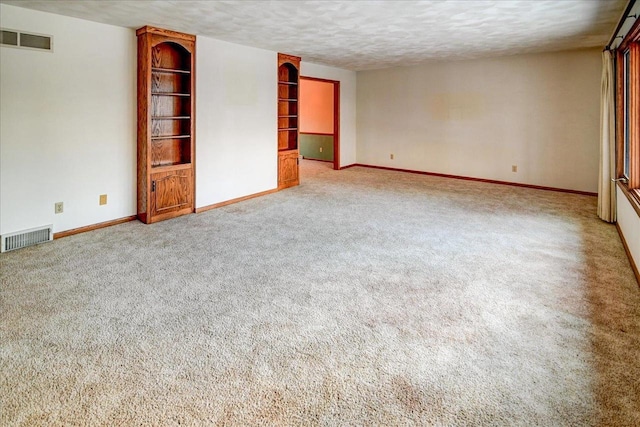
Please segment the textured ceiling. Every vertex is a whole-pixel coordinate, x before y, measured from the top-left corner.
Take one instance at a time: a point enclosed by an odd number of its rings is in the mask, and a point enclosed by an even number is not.
[[[553,51],[604,46],[609,40],[628,0],[525,0],[373,1],[164,1],[58,0],[36,1],[0,0],[0,2],[130,28],[152,25],[255,47],[298,55],[306,61],[355,70],[383,68],[402,65],[411,65],[433,60],[474,58],[518,53]]]

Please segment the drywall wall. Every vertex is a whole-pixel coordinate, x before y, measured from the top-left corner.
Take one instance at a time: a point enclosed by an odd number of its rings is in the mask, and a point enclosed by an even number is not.
[[[300,79],[299,101],[300,109],[299,114],[300,128],[300,132],[307,133],[318,133],[333,134],[334,121],[333,119],[334,95],[333,84],[329,82],[305,79]]]
[[[53,53],[0,46],[0,232],[4,234],[53,223],[57,232],[133,215],[136,210],[136,41],[133,30],[0,4],[0,27],[53,36]],[[55,215],[53,207],[56,202],[64,202],[64,213]],[[99,206],[100,194],[108,194],[108,204]]]
[[[591,192],[597,192],[601,58],[599,49],[515,56],[490,59],[433,63],[419,66],[357,72],[357,163],[538,185]],[[512,165],[517,165],[517,173],[512,172]]]
[[[0,48],[0,232],[4,234],[49,224],[58,232],[134,215],[136,210],[136,38],[133,30],[1,4],[0,23],[2,27],[53,36],[54,53],[25,50],[6,47]],[[228,43],[198,36],[196,53],[196,208],[276,188],[277,184],[277,69],[277,53]],[[341,120],[343,164],[355,163],[355,137],[356,72],[302,62],[309,76],[341,81]],[[55,215],[54,203],[64,202],[64,213]],[[108,194],[108,205],[99,206],[100,194]]]
[[[299,137],[299,154],[307,159],[311,159],[329,161],[333,162],[334,137],[331,135],[327,135],[307,134],[301,133]]]
[[[198,36],[197,40],[196,71],[196,207],[201,207],[277,188],[277,53]]]
[[[630,253],[637,268],[640,269],[640,218],[632,206],[627,198],[621,190],[617,187],[617,222],[627,244]]]
[[[326,79],[340,82],[340,166],[343,167],[356,163],[356,72],[307,62],[302,57],[301,68],[301,76]]]

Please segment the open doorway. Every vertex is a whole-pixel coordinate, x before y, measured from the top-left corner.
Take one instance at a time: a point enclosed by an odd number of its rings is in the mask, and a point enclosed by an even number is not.
[[[340,101],[340,82],[338,81],[300,76],[299,109],[300,126],[299,139],[299,153],[303,158],[330,163],[335,170],[340,170],[340,140],[339,123],[340,113],[339,109]]]

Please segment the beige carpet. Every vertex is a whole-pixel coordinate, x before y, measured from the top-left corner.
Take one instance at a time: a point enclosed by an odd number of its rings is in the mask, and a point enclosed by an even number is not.
[[[596,218],[596,199],[591,197],[360,168],[332,171],[327,164],[305,161],[301,186],[257,199],[153,225],[132,222],[0,255],[0,425],[543,425],[640,425],[640,292],[615,229]]]

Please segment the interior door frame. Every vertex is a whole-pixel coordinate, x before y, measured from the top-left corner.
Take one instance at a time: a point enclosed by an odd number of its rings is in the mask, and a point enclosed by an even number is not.
[[[306,76],[300,76],[300,80],[308,80],[329,83],[333,85],[333,154],[333,170],[340,170],[340,81],[326,79]]]

